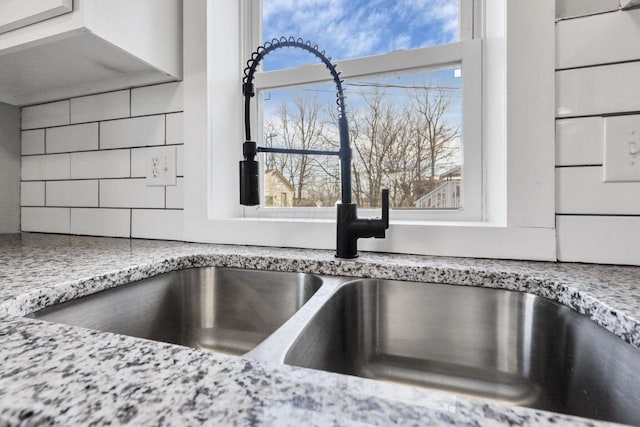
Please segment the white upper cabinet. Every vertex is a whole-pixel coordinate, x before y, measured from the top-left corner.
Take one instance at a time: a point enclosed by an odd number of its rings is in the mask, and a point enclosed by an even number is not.
[[[72,0],[4,0],[0,5],[0,33],[4,33],[19,28],[64,14],[72,11]]]
[[[24,105],[125,88],[182,79],[182,0],[2,0],[0,4],[0,102],[16,105]]]

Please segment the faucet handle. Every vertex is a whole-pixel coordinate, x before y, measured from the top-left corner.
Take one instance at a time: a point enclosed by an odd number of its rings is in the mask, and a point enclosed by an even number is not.
[[[385,229],[389,229],[389,190],[387,189],[382,189],[381,195],[382,203],[382,220]]]

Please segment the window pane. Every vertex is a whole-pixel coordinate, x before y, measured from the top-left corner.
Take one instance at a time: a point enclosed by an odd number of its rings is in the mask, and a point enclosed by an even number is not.
[[[401,49],[411,49],[449,43],[458,41],[459,16],[459,0],[310,0],[301,1],[280,0],[263,0],[263,26],[262,41],[269,41],[275,38],[294,36],[309,40],[316,44],[335,60],[374,55]],[[265,71],[292,67],[309,62],[309,56],[304,52],[290,49],[279,54],[266,56],[263,65]]]
[[[353,199],[360,207],[379,207],[381,188],[390,189],[390,207],[408,209],[460,209],[461,157],[461,69],[455,68],[442,70],[354,79],[345,81],[351,144],[353,151]],[[335,88],[332,84],[275,90],[264,90],[260,92],[263,102],[263,145],[273,147],[298,148],[318,150],[337,150],[339,145]],[[266,153],[264,160],[265,206],[270,207],[331,207],[340,200],[340,185],[339,162],[337,156],[314,156]]]

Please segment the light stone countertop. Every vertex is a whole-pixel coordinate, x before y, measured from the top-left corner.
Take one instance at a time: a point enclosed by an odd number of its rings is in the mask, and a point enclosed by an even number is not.
[[[372,277],[490,287],[525,291],[558,301],[582,313],[638,348],[640,343],[640,267],[487,260],[364,253],[357,260],[338,260],[328,251],[195,244],[176,242],[66,236],[25,233],[0,237],[0,425],[285,425],[488,425],[600,425],[604,423],[542,411],[507,406],[424,389],[198,351],[183,347],[29,319],[20,316],[50,305],[168,271],[196,266],[223,266],[359,277]]]

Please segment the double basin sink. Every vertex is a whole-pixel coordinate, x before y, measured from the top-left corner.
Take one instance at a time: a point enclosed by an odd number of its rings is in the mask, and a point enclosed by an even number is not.
[[[440,390],[493,401],[603,420],[635,424],[640,422],[640,351],[570,308],[531,294],[495,289],[374,279],[359,279],[308,274],[208,267],[174,271],[43,309],[30,317],[217,352],[239,355],[255,359]]]

